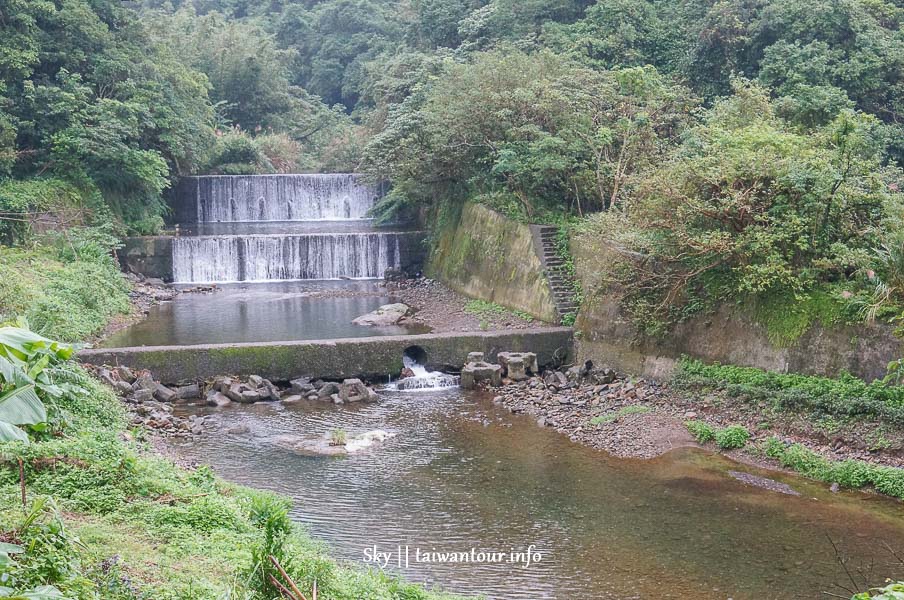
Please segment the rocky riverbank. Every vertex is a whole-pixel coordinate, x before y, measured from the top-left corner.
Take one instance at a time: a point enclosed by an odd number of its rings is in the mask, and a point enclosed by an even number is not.
[[[595,369],[590,365],[565,371],[553,371],[521,381],[503,380],[503,386],[492,389],[495,401],[513,412],[533,415],[539,425],[554,428],[574,441],[626,458],[652,458],[677,447],[700,445],[690,433],[685,423],[689,421],[701,421],[717,429],[735,425],[743,426],[751,435],[743,449],[725,451],[738,460],[776,468],[778,463],[765,457],[758,447],[769,438],[777,437],[787,445],[800,444],[832,461],[854,459],[877,465],[904,468],[904,433],[884,425],[859,421],[828,424],[795,414],[775,414],[718,391],[697,395],[678,390],[667,384],[626,377],[608,369]],[[882,432],[882,439],[877,441],[875,431]],[[712,442],[707,447],[718,449]]]

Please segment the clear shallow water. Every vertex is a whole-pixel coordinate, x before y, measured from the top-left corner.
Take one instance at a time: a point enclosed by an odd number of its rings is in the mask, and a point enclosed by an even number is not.
[[[829,540],[847,557],[850,571],[872,565],[869,583],[878,584],[887,576],[904,576],[883,544],[904,553],[904,504],[878,497],[852,493],[831,494],[823,485],[738,465],[718,456],[695,450],[680,450],[650,462],[618,460],[572,443],[560,435],[493,405],[487,398],[452,390],[422,393],[386,392],[378,405],[335,407],[313,403],[287,408],[277,404],[229,407],[222,410],[184,408],[209,413],[225,427],[242,422],[250,427],[249,434],[213,434],[175,448],[184,456],[211,465],[226,479],[287,494],[295,499],[293,517],[309,526],[312,534],[326,541],[336,556],[361,562],[368,546],[395,552],[398,544],[429,551],[521,550],[532,544],[542,552],[542,560],[525,569],[511,564],[415,564],[395,571],[410,579],[456,592],[509,600],[643,598],[718,599],[823,598],[826,591],[845,595],[835,584],[848,584]],[[315,458],[296,455],[278,444],[279,435],[321,436],[338,427],[351,436],[378,428],[397,434],[386,442],[357,455],[341,458]],[[792,497],[747,486],[726,474],[733,469],[772,477],[793,485],[803,496]]]
[[[100,345],[104,347],[124,347],[158,345],[175,345],[327,339],[425,333],[425,329],[398,326],[384,327],[365,327],[352,324],[352,320],[392,301],[388,296],[323,297],[317,295],[326,292],[350,293],[379,290],[375,282],[336,282],[323,281],[221,285],[211,294],[187,293],[152,308],[146,319],[111,335]]]

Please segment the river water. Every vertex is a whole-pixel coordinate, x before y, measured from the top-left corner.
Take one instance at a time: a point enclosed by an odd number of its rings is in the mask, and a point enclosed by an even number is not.
[[[145,319],[111,335],[102,342],[103,347],[121,347],[330,339],[425,333],[429,330],[424,327],[402,326],[371,327],[352,324],[354,319],[393,301],[377,282],[369,281],[313,282],[287,282],[240,284],[220,284],[214,293],[187,293],[151,308]]]
[[[904,503],[852,491],[833,494],[822,484],[735,464],[723,457],[695,449],[678,450],[652,461],[620,460],[572,443],[564,436],[494,405],[486,395],[448,389],[432,392],[384,392],[380,404],[339,407],[314,403],[285,407],[277,403],[216,409],[185,407],[180,410],[207,414],[225,430],[236,424],[248,425],[248,433],[207,435],[192,442],[172,443],[180,455],[208,464],[228,480],[283,493],[295,499],[294,517],[329,546],[334,556],[364,563],[367,548],[392,553],[388,569],[406,578],[457,593],[518,600],[559,599],[579,600],[649,598],[754,600],[827,597],[824,592],[850,597],[840,586],[852,587],[839,558],[861,586],[880,584],[885,577],[904,577],[904,568],[891,554],[904,555]],[[280,436],[320,437],[339,427],[351,436],[379,428],[396,435],[385,442],[349,457],[318,458],[298,455],[278,444]],[[532,545],[541,558],[527,567],[513,563],[435,564],[415,561],[415,551],[468,552],[472,549],[504,553],[525,550]],[[797,498],[745,485],[727,474],[731,469],[769,476],[791,485],[802,494]],[[408,564],[398,562],[398,546],[408,547]]]

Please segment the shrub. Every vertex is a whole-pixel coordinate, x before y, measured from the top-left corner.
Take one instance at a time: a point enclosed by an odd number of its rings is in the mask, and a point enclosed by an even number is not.
[[[714,428],[705,422],[697,420],[686,421],[685,424],[688,430],[699,443],[703,444],[714,440],[716,433]]]
[[[904,500],[904,470],[891,467],[879,466],[860,461],[852,460],[832,462],[800,444],[786,444],[775,437],[766,442],[764,449],[766,455],[777,460],[784,467],[792,469],[810,478],[830,483],[836,483],[844,487],[854,489],[871,486],[880,492]]]
[[[743,427],[739,425],[734,425],[715,432],[715,441],[718,446],[723,449],[737,449],[745,446],[750,437],[750,433]]]
[[[798,412],[806,411],[837,417],[863,417],[876,418],[897,425],[904,425],[904,386],[896,386],[879,380],[869,383],[845,373],[836,379],[823,377],[771,372],[755,368],[716,364],[708,365],[700,361],[685,358],[680,362],[672,383],[679,389],[721,388],[731,395],[757,401],[770,401],[777,409]]]

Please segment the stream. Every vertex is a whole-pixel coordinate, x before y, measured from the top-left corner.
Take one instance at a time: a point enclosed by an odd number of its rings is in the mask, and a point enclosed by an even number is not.
[[[277,403],[216,409],[182,406],[180,411],[206,415],[223,431],[190,441],[172,441],[174,451],[184,458],[207,464],[231,481],[288,495],[295,501],[292,517],[325,542],[334,556],[363,564],[374,552],[392,552],[387,571],[451,592],[505,600],[647,598],[763,600],[768,599],[850,597],[848,570],[860,586],[881,584],[886,577],[904,577],[904,568],[892,553],[904,556],[904,504],[887,498],[855,492],[832,493],[824,485],[735,463],[719,455],[695,449],[679,449],[652,461],[621,460],[570,442],[566,437],[493,404],[490,396],[451,388],[427,392],[383,391],[381,403],[340,407],[312,402],[287,407]],[[394,436],[381,443],[348,457],[302,457],[276,443],[281,436],[322,437],[339,427],[351,436],[382,428]],[[416,561],[416,552],[498,552],[507,556],[530,549],[534,560],[527,567],[521,561],[442,563]],[[727,474],[733,470],[771,477],[792,486],[801,496],[790,496],[746,485]],[[408,563],[398,560],[399,546],[408,548]],[[246,425],[246,433],[227,433],[237,425]]]

